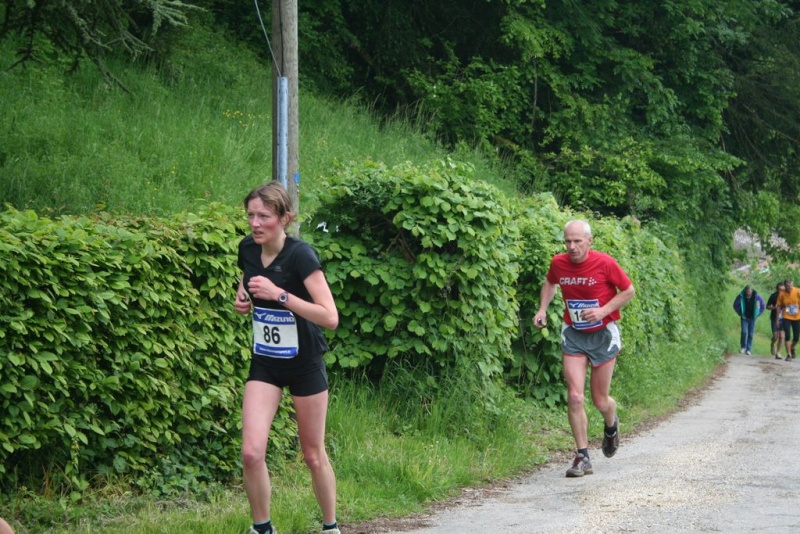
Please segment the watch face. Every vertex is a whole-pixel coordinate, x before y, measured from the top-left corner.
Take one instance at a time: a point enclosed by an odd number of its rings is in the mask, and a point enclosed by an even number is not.
[[[284,292],[279,295],[279,299],[278,299],[280,303],[285,303],[288,299],[288,293],[286,292]]]

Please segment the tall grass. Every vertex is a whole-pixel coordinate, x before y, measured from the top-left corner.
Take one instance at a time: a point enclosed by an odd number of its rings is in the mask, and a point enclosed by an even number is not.
[[[109,62],[130,92],[107,84],[91,65],[84,65],[75,73],[65,77],[61,66],[26,65],[0,75],[3,110],[0,120],[0,203],[47,212],[83,213],[101,210],[161,215],[190,210],[200,198],[238,205],[246,193],[259,183],[272,179],[271,70],[245,49],[234,47],[210,30],[198,27],[178,45],[168,65],[135,67]],[[300,175],[301,209],[313,208],[313,191],[338,163],[359,160],[381,161],[391,165],[409,160],[421,163],[444,157],[446,152],[430,140],[421,127],[400,119],[380,121],[356,102],[331,102],[306,93],[300,93]],[[474,151],[462,150],[458,158],[474,163],[481,177],[511,192],[514,186],[502,178],[504,172]],[[0,72],[14,62],[14,42],[0,42]]]
[[[492,410],[469,403],[470,394],[458,377],[432,395],[418,396],[405,394],[408,377],[396,372],[378,386],[359,378],[332,377],[331,399],[326,440],[338,481],[339,521],[346,525],[378,517],[399,517],[423,511],[430,503],[457,494],[461,487],[480,485],[525,472],[573,446],[564,407],[551,411],[530,401],[500,394]],[[34,491],[16,495],[8,508],[0,510],[15,520],[19,533],[72,534],[243,533],[249,522],[249,510],[241,487],[212,487],[167,499],[150,498],[129,491],[122,480],[105,490],[88,494],[79,503],[53,496],[44,499]],[[615,383],[613,392],[620,402],[623,438],[645,420],[671,412],[686,391],[702,384],[711,369],[720,362],[719,346],[710,339],[697,338],[691,345],[665,345],[648,358],[659,367],[642,380]],[[273,520],[283,534],[311,533],[319,528],[319,513],[311,491],[307,470],[299,456],[269,461],[273,480]],[[593,407],[588,406],[591,439],[597,447],[602,422]]]
[[[428,503],[455,495],[461,487],[483,484],[517,474],[545,461],[553,451],[567,448],[571,439],[564,414],[539,409],[534,405],[507,395],[493,414],[465,406],[469,391],[445,389],[411,411],[410,404],[398,397],[404,378],[387,379],[380,388],[363,379],[334,380],[332,384],[327,443],[338,481],[339,519],[345,524],[374,518],[403,516],[423,510]],[[214,487],[199,493],[168,499],[151,499],[111,488],[108,493],[89,494],[81,503],[68,503],[52,498],[18,495],[12,516],[19,518],[19,525],[29,525],[33,531],[49,534],[130,533],[244,533],[249,514],[243,489]],[[306,533],[318,529],[319,517],[307,470],[299,456],[270,462],[273,484],[273,520],[283,533]],[[453,427],[484,430],[452,432]]]

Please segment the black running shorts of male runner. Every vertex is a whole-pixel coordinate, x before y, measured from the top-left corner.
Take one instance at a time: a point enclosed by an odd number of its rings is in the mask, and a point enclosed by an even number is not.
[[[616,322],[612,321],[603,328],[599,330],[588,332],[583,332],[574,328],[570,325],[564,324],[562,328],[562,351],[565,356],[584,356],[588,358],[592,367],[598,367],[615,359],[621,349],[621,337],[619,328]]]
[[[785,318],[782,319],[783,323],[783,327],[785,334],[785,341],[788,342],[792,341],[797,342],[800,340],[800,320],[790,320]]]

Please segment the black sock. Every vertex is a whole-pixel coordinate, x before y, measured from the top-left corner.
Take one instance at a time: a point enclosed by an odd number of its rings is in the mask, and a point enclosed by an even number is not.
[[[585,458],[588,460],[589,459],[589,455],[588,448],[581,448],[576,451],[580,454]]]
[[[604,425],[604,429],[605,435],[609,436],[613,436],[617,431],[617,424],[615,419],[615,422],[613,426],[609,427]]]
[[[323,522],[322,527],[323,532],[329,530],[337,529],[338,525],[336,521],[332,522],[334,523],[328,524]]]
[[[257,531],[260,534],[270,534],[273,532],[271,523],[271,519],[267,521],[262,523],[253,523],[253,529]]]

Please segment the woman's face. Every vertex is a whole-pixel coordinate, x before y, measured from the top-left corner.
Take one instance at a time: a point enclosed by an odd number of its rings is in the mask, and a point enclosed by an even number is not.
[[[283,234],[284,230],[284,223],[272,209],[266,206],[260,198],[254,198],[249,201],[247,205],[247,217],[249,226],[254,239],[256,243],[262,244],[271,242]]]

